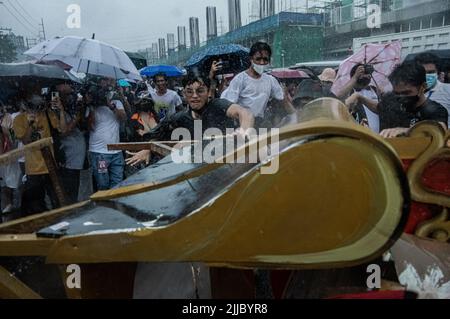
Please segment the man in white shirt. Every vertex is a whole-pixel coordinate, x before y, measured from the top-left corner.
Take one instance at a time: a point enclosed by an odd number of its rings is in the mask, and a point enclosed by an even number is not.
[[[89,145],[89,153],[91,165],[98,190],[107,190],[112,188],[118,184],[123,180],[124,159],[121,151],[108,151],[107,144],[116,144],[120,142],[120,122],[126,120],[126,113],[122,103],[118,100],[110,100],[107,96],[107,91],[102,89],[98,90],[94,89],[88,93],[94,107],[93,111],[89,115],[90,132]]]
[[[416,56],[415,61],[420,64],[424,67],[426,71],[427,90],[424,95],[430,100],[436,102],[440,104],[446,108],[449,114],[448,122],[450,126],[450,84],[441,83],[438,79],[438,70],[439,58],[431,53],[423,53]]]
[[[153,100],[155,105],[155,109],[161,119],[168,117],[176,113],[180,109],[182,105],[182,101],[179,95],[175,91],[168,89],[168,82],[165,74],[162,73],[155,75],[154,79],[156,86],[156,91],[150,91],[150,95]]]
[[[295,114],[295,110],[292,105],[287,99],[287,95],[285,94],[283,89],[275,78],[269,75],[264,73],[270,62],[272,52],[270,47],[267,43],[261,42],[257,42],[251,47],[250,56],[252,64],[250,68],[236,76],[231,82],[226,90],[222,93],[221,97],[250,110],[255,118],[256,127],[267,126],[272,126],[264,120],[265,111],[270,100],[273,99],[279,102],[289,114]]]

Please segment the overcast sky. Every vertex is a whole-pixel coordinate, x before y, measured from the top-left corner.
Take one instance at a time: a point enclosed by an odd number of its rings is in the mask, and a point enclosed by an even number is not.
[[[0,0],[4,4],[0,6],[0,27],[11,27],[16,34],[35,38],[38,32],[40,19],[43,18],[47,38],[55,36],[72,35],[91,37],[92,33],[96,33],[96,38],[119,46],[124,49],[134,50],[148,47],[160,37],[166,38],[167,33],[176,33],[178,25],[185,26],[189,38],[188,23],[189,17],[199,17],[201,42],[206,39],[206,6],[217,6],[217,21],[222,17],[224,27],[228,28],[227,0],[112,0]],[[81,8],[81,29],[68,29],[66,22],[70,14],[65,11],[70,4],[79,4]],[[247,3],[252,0],[241,0],[244,23],[247,18]],[[220,24],[217,29],[220,33]]]
[[[220,22],[222,18],[224,31],[228,32],[228,11],[227,0],[72,0],[0,0],[0,28],[12,28],[15,34],[36,39],[38,32],[43,29],[38,25],[43,17],[47,39],[55,36],[74,35],[91,37],[94,32],[97,39],[116,45],[126,50],[136,50],[148,47],[159,38],[167,38],[167,33],[174,33],[177,39],[177,25],[186,26],[187,40],[189,45],[189,30],[188,25],[189,17],[199,17],[200,37],[202,42],[206,40],[206,6],[217,6],[218,33],[221,33]],[[66,24],[70,13],[67,13],[67,9],[70,4],[78,4],[81,9],[81,29],[69,29]],[[249,23],[250,5],[254,0],[241,0],[242,18],[242,24]],[[276,0],[277,9],[280,2],[284,3],[284,7],[299,5],[306,0]]]

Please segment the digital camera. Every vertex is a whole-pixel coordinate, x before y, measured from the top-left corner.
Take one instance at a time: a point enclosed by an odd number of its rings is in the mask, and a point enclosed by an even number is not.
[[[373,74],[375,70],[373,65],[369,64],[365,64],[364,67],[365,74],[371,75]]]

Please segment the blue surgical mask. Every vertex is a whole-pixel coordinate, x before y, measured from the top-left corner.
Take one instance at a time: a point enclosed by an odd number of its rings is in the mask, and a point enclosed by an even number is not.
[[[426,76],[427,88],[429,89],[433,88],[436,84],[437,83],[438,75],[437,73],[433,73],[431,74],[427,74]]]

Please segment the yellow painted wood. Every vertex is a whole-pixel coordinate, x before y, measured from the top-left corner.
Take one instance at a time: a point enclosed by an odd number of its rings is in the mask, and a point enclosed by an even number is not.
[[[9,235],[0,235],[0,256],[45,256],[49,253],[51,245],[56,241],[52,239],[41,238],[37,238],[35,234],[20,234],[18,235],[14,234]]]
[[[31,289],[26,285],[4,268],[0,265],[0,299],[42,299],[42,297]]]
[[[32,143],[26,145],[22,148],[13,150],[0,156],[0,165],[2,165],[10,163],[16,160],[25,155],[26,152],[37,151],[41,150],[44,147],[53,145],[53,141],[51,137],[49,138],[45,138]]]
[[[403,160],[413,160],[417,158],[428,148],[431,143],[431,137],[401,137],[397,138],[385,139],[396,151],[399,157]]]

